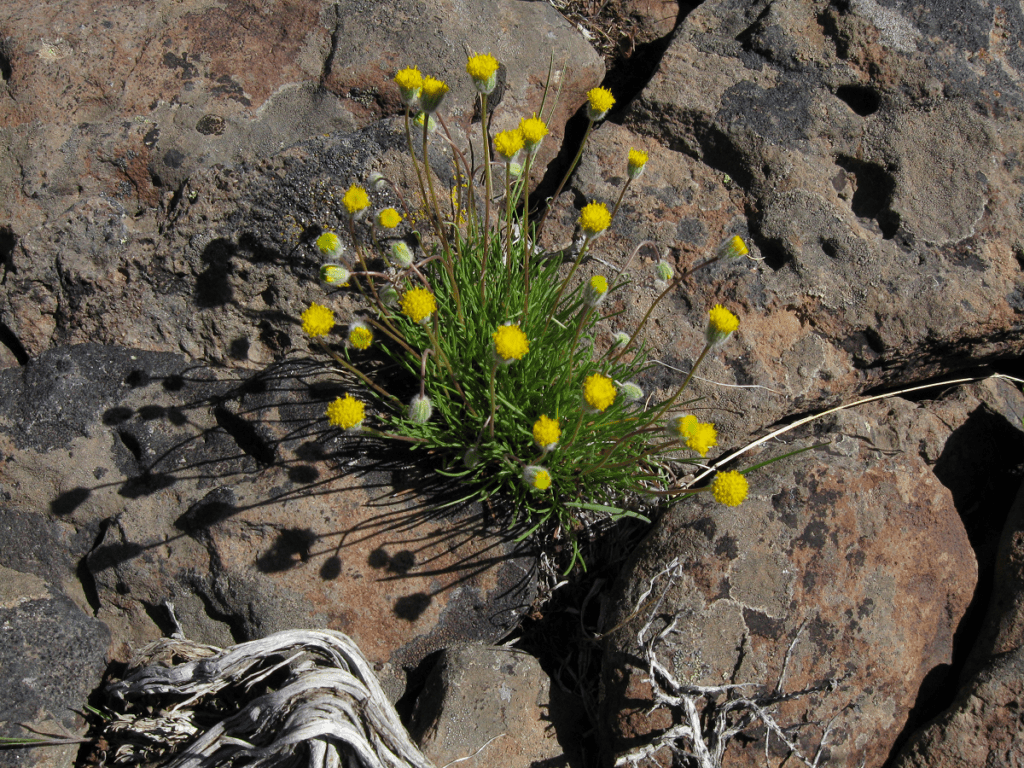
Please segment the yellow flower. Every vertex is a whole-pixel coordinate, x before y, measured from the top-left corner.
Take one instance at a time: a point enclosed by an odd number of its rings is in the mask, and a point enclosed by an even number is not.
[[[503,131],[497,134],[494,139],[494,147],[497,154],[507,162],[511,161],[515,156],[524,146],[524,138],[522,132],[518,129]]]
[[[727,239],[718,247],[717,254],[718,258],[739,258],[749,255],[749,250],[743,239],[739,235],[735,235]]]
[[[468,58],[466,69],[468,73],[472,78],[475,86],[480,93],[490,94],[495,88],[499,63],[491,54],[478,54]]]
[[[588,237],[594,237],[607,229],[611,222],[611,216],[606,206],[601,203],[592,202],[583,207],[579,220],[579,224],[584,233]]]
[[[317,238],[316,243],[318,250],[325,256],[333,258],[340,254],[343,249],[341,242],[336,234],[329,231],[325,231]]]
[[[380,226],[388,229],[396,227],[402,220],[402,216],[393,208],[386,208],[379,212],[377,219]]]
[[[429,76],[423,79],[421,98],[421,109],[429,115],[433,113],[439,107],[442,100],[448,91],[450,87],[444,82]]]
[[[326,307],[315,303],[311,303],[310,307],[304,311],[301,317],[303,331],[311,337],[315,338],[325,335],[331,331],[335,324],[333,311]]]
[[[346,287],[349,285],[350,272],[344,266],[337,264],[326,264],[320,267],[320,281],[327,285]]]
[[[561,432],[558,420],[550,418],[542,414],[533,426],[533,436],[536,443],[540,448],[546,451],[553,450],[557,445],[560,438]]]
[[[616,389],[612,379],[600,374],[592,374],[585,379],[584,386],[584,401],[592,408],[597,411],[603,412],[614,402],[616,395]]]
[[[716,345],[723,342],[738,328],[739,320],[737,316],[718,303],[709,311],[709,322],[706,331],[706,340],[709,345]]]
[[[551,484],[551,478],[550,474],[545,468],[535,465],[529,465],[524,468],[522,478],[523,482],[532,489],[542,491],[547,490]]]
[[[516,325],[507,324],[499,327],[492,336],[496,353],[502,362],[510,363],[514,360],[520,360],[529,350],[529,344],[526,334]]]
[[[719,503],[732,507],[739,506],[748,495],[749,485],[744,475],[737,471],[726,471],[718,473],[712,484],[712,490],[714,497]]]
[[[361,426],[365,418],[365,407],[363,403],[350,395],[346,394],[344,398],[338,397],[328,406],[326,414],[331,425],[346,430],[354,430]]]
[[[669,423],[669,433],[674,437],[684,440],[688,439],[695,431],[699,423],[697,417],[692,415],[674,417]]]
[[[648,160],[648,154],[642,151],[630,148],[628,155],[627,175],[631,179],[637,179],[642,173]]]
[[[436,301],[432,293],[424,288],[414,287],[406,292],[402,297],[400,305],[402,312],[416,323],[425,323],[436,310]]]
[[[423,79],[421,74],[416,67],[402,69],[398,72],[394,79],[400,90],[402,101],[407,107],[411,107],[419,96],[423,85]]]
[[[531,118],[521,119],[519,129],[523,136],[526,150],[532,154],[536,151],[543,139],[548,133],[547,125],[534,114]]]
[[[686,441],[686,445],[702,457],[706,456],[709,449],[717,445],[717,432],[713,424],[709,423],[698,423],[693,429]]]
[[[355,216],[360,213],[368,207],[370,203],[366,190],[356,184],[352,184],[343,197],[342,202],[350,216]]]
[[[606,297],[608,290],[608,286],[607,279],[601,275],[596,275],[591,278],[584,299],[586,305],[593,307],[601,303]]]
[[[615,100],[610,90],[602,87],[596,87],[587,92],[588,104],[587,112],[589,120],[594,121],[602,119],[615,103]]]
[[[364,323],[360,321],[356,321],[349,325],[348,341],[355,347],[360,350],[365,350],[369,348],[373,340],[373,335],[371,329]]]

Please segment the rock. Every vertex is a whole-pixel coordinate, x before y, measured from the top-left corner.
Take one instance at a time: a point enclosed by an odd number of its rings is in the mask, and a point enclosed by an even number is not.
[[[389,80],[397,69],[412,64],[456,83],[448,100],[455,115],[472,115],[471,87],[465,74],[465,46],[495,53],[507,67],[509,87],[504,101],[511,112],[538,110],[549,59],[573,63],[562,82],[563,96],[554,124],[560,126],[581,101],[581,94],[600,81],[604,70],[596,54],[559,14],[545,4],[475,1],[457,8],[442,0],[425,5],[407,2],[382,6],[354,0],[338,3],[303,0],[266,8],[232,0],[222,4],[158,2],[139,9],[46,3],[0,11],[0,29],[4,30],[3,80],[0,84],[0,116],[4,127],[0,220],[17,221],[17,238],[80,199],[110,198],[131,216],[156,204],[167,189],[174,190],[198,168],[267,158],[293,143],[330,131],[351,130],[400,111],[397,90]]]
[[[550,679],[535,658],[517,649],[461,644],[442,651],[417,701],[411,731],[424,753],[437,765],[446,765],[460,758],[467,767],[500,765],[504,768],[528,768],[532,766],[576,766],[579,731],[578,705],[551,685]]]
[[[38,735],[22,728],[22,724],[59,738],[85,735],[85,722],[81,714],[93,689],[99,685],[106,666],[110,632],[103,623],[87,615],[70,599],[40,577],[0,565],[0,627],[4,633],[0,647],[0,681],[4,694],[0,709],[0,736],[24,738]],[[0,750],[0,766],[7,768],[29,766],[70,768],[74,764],[79,744],[48,747]]]
[[[828,439],[828,447],[786,459],[750,476],[751,496],[737,509],[695,500],[678,504],[659,521],[628,564],[610,601],[609,629],[623,623],[606,641],[603,677],[606,693],[603,709],[609,756],[641,743],[673,723],[666,709],[645,713],[651,687],[637,666],[637,633],[651,609],[649,604],[627,622],[642,590],[672,558],[682,558],[683,574],[658,605],[658,616],[677,618],[676,630],[659,658],[676,678],[698,685],[752,683],[770,690],[777,684],[792,646],[782,690],[787,693],[821,685],[834,690],[781,704],[776,713],[779,724],[815,723],[792,734],[804,755],[813,756],[826,723],[832,727],[823,758],[830,766],[881,765],[905,726],[919,696],[927,698],[950,684],[954,634],[972,596],[977,575],[976,561],[952,498],[920,453],[941,446],[950,429],[926,410],[896,398],[840,413],[814,424],[814,436],[794,441],[793,448]],[[763,765],[764,729],[754,728],[747,739],[733,741],[727,755],[730,765]],[[786,750],[773,738],[770,753],[782,758]],[[655,619],[654,632],[663,628],[667,619]],[[782,445],[761,459],[785,452]]]
[[[494,532],[481,508],[433,509],[447,490],[411,472],[407,457],[337,433],[323,419],[324,407],[345,388],[317,362],[296,357],[248,380],[188,363],[180,356],[87,345],[45,353],[35,363],[0,373],[0,433],[3,437],[0,483],[9,493],[5,510],[21,511],[19,521],[50,514],[65,538],[76,527],[94,533],[80,570],[92,611],[112,629],[112,655],[124,662],[134,648],[174,630],[162,603],[173,601],[188,638],[223,646],[294,627],[338,629],[349,633],[376,667],[383,686],[396,700],[402,693],[406,671],[431,653],[456,641],[496,641],[511,628],[533,600],[535,575],[531,554],[502,527]]]
[[[1002,42],[1024,19],[1013,2],[932,5],[908,3],[897,9],[871,2],[838,4],[803,0],[745,3],[717,0],[696,6],[677,29],[654,77],[625,110],[622,127],[605,123],[596,132],[571,186],[552,214],[549,244],[565,245],[581,205],[593,199],[613,204],[625,181],[626,152],[631,145],[651,153],[648,169],[630,188],[610,232],[595,244],[593,254],[618,265],[646,238],[656,242],[633,263],[639,297],[623,299],[626,314],[616,320],[628,333],[653,299],[651,264],[665,254],[680,272],[710,256],[725,235],[741,234],[761,261],[719,263],[697,272],[655,312],[648,337],[662,362],[686,372],[697,356],[708,309],[719,301],[740,314],[741,329],[699,375],[730,388],[697,382],[692,391],[722,411],[745,414],[722,425],[738,439],[791,413],[837,403],[866,388],[899,386],[985,362],[1016,359],[1021,352],[1020,248],[1024,176],[1019,168],[1024,91],[1002,68],[1020,56]]]
[[[950,768],[954,766],[1015,765],[1024,755],[1024,718],[1021,713],[1021,703],[1024,698],[1024,645],[995,658],[962,688],[954,705],[934,722],[917,733],[891,764],[895,768]]]

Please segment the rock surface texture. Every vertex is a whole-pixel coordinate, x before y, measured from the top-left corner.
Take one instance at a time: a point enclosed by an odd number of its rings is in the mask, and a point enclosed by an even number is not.
[[[728,235],[743,235],[755,260],[720,260],[696,270],[652,313],[645,335],[657,364],[641,383],[648,394],[677,386],[702,348],[708,309],[720,301],[740,315],[740,330],[704,364],[691,392],[728,447],[792,417],[880,391],[1018,362],[1024,347],[1024,8],[1010,0],[613,0],[607,16],[630,20],[611,39],[635,56],[610,74],[579,30],[548,3],[516,0],[290,0],[271,2],[41,0],[0,6],[0,691],[0,735],[21,735],[17,722],[82,732],[81,710],[107,664],[124,662],[141,644],[174,631],[168,600],[190,639],[220,646],[290,628],[336,628],[357,641],[391,698],[407,709],[434,653],[441,659],[418,706],[418,734],[440,766],[499,736],[473,759],[482,765],[576,765],[573,743],[600,734],[606,764],[680,723],[679,711],[650,707],[651,687],[637,633],[674,624],[657,660],[686,684],[750,683],[750,689],[815,690],[781,704],[775,715],[803,754],[813,756],[827,727],[822,764],[868,768],[1024,764],[1021,650],[1024,639],[1023,503],[1006,516],[1024,476],[1023,397],[1006,381],[920,392],[838,413],[740,460],[736,468],[819,442],[828,444],[751,474],[752,498],[735,510],[694,498],[663,513],[622,571],[567,585],[587,594],[573,627],[604,629],[602,721],[582,724],[554,717],[560,700],[534,658],[472,643],[502,643],[537,599],[537,553],[513,540],[492,505],[435,513],[430,502],[451,498],[430,469],[324,425],[324,404],[342,391],[338,380],[312,359],[297,319],[310,300],[330,301],[341,315],[358,306],[358,296],[317,286],[316,236],[330,227],[351,247],[340,199],[347,187],[382,172],[394,185],[369,185],[375,208],[415,199],[394,70],[410,64],[452,82],[429,153],[442,192],[459,191],[444,133],[459,147],[481,135],[464,66],[466,51],[491,52],[504,64],[492,129],[505,130],[540,108],[550,61],[558,97],[532,180],[538,199],[553,193],[583,134],[585,92],[602,82],[615,87],[616,107],[594,131],[565,192],[552,202],[540,242],[552,252],[571,246],[580,208],[591,199],[613,204],[624,186],[629,147],[651,155],[582,273],[615,269],[635,250],[629,288],[607,301],[604,337],[633,330],[661,289],[652,268],[663,257],[680,273],[704,262]],[[725,765],[774,764],[788,759],[781,740],[755,725],[728,747]],[[0,752],[0,765],[73,765],[76,750]],[[424,223],[409,216],[394,236],[407,238]],[[652,581],[664,593],[634,608]],[[670,765],[664,749],[645,762]]]

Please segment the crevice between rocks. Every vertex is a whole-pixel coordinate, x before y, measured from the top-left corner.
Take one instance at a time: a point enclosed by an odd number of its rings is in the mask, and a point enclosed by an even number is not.
[[[658,39],[636,45],[628,56],[616,59],[608,68],[600,86],[611,90],[616,100],[616,104],[606,117],[606,121],[621,125],[625,110],[650,82],[656,73],[676,31],[691,12],[702,4],[704,0],[680,0],[678,13],[672,31]],[[587,128],[586,107],[585,103],[566,123],[561,146],[557,155],[549,164],[536,190],[536,199],[543,200],[552,195],[576,154]],[[566,188],[571,188],[572,176],[566,181]]]

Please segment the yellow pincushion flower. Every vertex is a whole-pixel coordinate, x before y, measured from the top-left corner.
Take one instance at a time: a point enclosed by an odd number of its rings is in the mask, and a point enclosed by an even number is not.
[[[596,87],[587,92],[588,104],[587,111],[589,120],[594,121],[602,119],[615,103],[615,100],[610,90],[602,87]]]
[[[641,175],[645,168],[648,158],[648,154],[642,151],[630,148],[628,155],[627,175],[631,179],[636,179]]]
[[[332,330],[335,324],[335,320],[333,311],[326,307],[312,302],[308,309],[304,311],[301,317],[303,331],[308,335],[313,338],[324,336]]]
[[[550,451],[556,448],[561,435],[561,431],[558,420],[550,418],[542,414],[533,426],[533,435],[535,443],[542,449],[546,451]]]
[[[603,203],[591,202],[582,208],[579,220],[579,224],[585,235],[589,238],[595,237],[602,232],[607,229],[611,222],[611,216],[607,208]]]
[[[551,485],[552,480],[550,474],[545,468],[535,465],[530,465],[524,468],[522,479],[527,486],[535,490],[542,491],[547,490]]]
[[[444,82],[429,76],[423,79],[421,97],[421,109],[429,115],[433,113],[439,107],[442,100],[448,91],[450,87]]]
[[[740,505],[748,495],[749,485],[744,475],[737,471],[725,471],[719,473],[712,483],[712,491],[715,499],[721,504],[734,507]]]
[[[608,286],[607,279],[601,275],[594,275],[591,279],[585,292],[584,300],[586,305],[591,307],[596,306],[602,302],[606,297],[608,292]]]
[[[518,129],[503,131],[497,134],[494,139],[494,148],[497,155],[507,162],[511,161],[519,151],[523,149],[525,141],[522,132]]]
[[[534,114],[531,118],[521,119],[519,127],[519,130],[523,136],[526,150],[531,154],[535,152],[548,132],[546,124]]]
[[[743,239],[739,235],[735,235],[722,242],[717,251],[718,258],[740,258],[749,255],[749,249]]]
[[[517,325],[507,324],[499,327],[492,336],[495,352],[501,361],[507,364],[513,361],[522,359],[529,350],[529,343],[526,335]]]
[[[476,88],[481,93],[488,94],[492,92],[496,86],[497,72],[499,68],[499,63],[491,54],[478,54],[469,57],[466,68],[473,81]]]
[[[350,395],[346,394],[344,398],[338,396],[328,407],[326,412],[329,422],[334,426],[346,430],[355,430],[361,426],[365,418],[365,407],[363,403]]]
[[[402,69],[396,74],[394,79],[400,90],[402,101],[406,106],[411,108],[420,94],[422,89],[423,79],[421,74],[416,67]]]
[[[674,417],[669,423],[668,432],[674,437],[684,440],[688,439],[693,434],[699,423],[697,416],[690,415]]]
[[[353,184],[348,189],[342,199],[343,204],[350,216],[355,216],[359,214],[368,207],[370,203],[368,195],[365,189],[358,185]]]
[[[706,331],[706,340],[709,345],[716,345],[724,342],[738,327],[740,319],[730,311],[719,304],[713,307],[709,313],[709,322]]]
[[[360,350],[365,350],[369,348],[373,340],[373,333],[367,324],[361,321],[355,321],[349,325],[348,341],[356,348]]]
[[[402,221],[402,217],[395,208],[386,208],[379,212],[377,219],[378,223],[381,227],[390,229],[398,226],[398,224]]]
[[[435,297],[430,291],[419,287],[414,287],[406,292],[402,297],[400,305],[401,311],[416,323],[425,323],[437,309]]]
[[[706,456],[709,449],[717,445],[717,432],[713,424],[709,423],[698,423],[693,429],[686,441],[686,445],[702,457]]]
[[[585,379],[584,386],[584,399],[588,406],[596,411],[603,412],[614,402],[617,393],[613,380],[600,374],[592,374]]]

